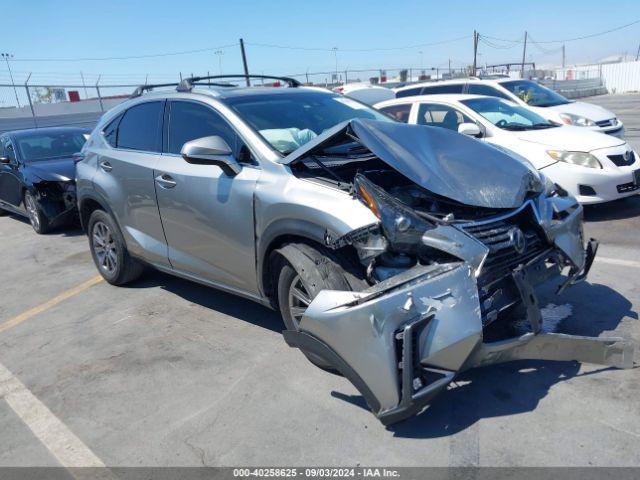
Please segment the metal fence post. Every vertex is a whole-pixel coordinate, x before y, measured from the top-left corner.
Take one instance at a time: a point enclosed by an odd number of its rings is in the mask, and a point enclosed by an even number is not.
[[[101,110],[101,112],[104,112],[104,108],[102,99],[99,86],[99,83],[101,75],[99,75],[95,86],[96,88],[97,93]]]
[[[36,117],[32,101],[30,96],[30,92],[28,84],[28,82],[31,76],[30,72],[24,84],[25,88],[27,97],[32,115],[33,120],[35,129],[36,128],[38,128],[37,121],[37,117]]]

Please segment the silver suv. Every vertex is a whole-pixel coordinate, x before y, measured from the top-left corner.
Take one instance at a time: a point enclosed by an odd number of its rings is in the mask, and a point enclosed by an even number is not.
[[[545,334],[534,286],[551,278],[565,288],[585,277],[596,252],[597,242],[582,243],[582,206],[525,162],[493,147],[447,130],[398,123],[365,105],[322,89],[301,87],[294,79],[276,78],[282,87],[241,87],[208,77],[188,79],[164,92],[147,85],[102,118],[83,149],[84,159],[76,166],[79,209],[96,266],[107,281],[117,286],[133,281],[148,266],[227,291],[280,310],[285,324],[284,338],[320,367],[341,373],[358,388],[377,417],[387,425],[418,412],[462,370],[478,365],[521,358],[573,359],[630,367],[631,346],[617,339],[595,339]],[[529,321],[531,331],[498,340],[496,332],[520,313]]]

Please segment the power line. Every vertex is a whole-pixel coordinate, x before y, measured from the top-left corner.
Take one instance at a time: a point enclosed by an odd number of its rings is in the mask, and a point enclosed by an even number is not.
[[[210,47],[183,51],[159,53],[142,55],[138,55],[114,57],[95,57],[73,58],[23,58],[13,59],[14,62],[20,61],[23,62],[68,62],[91,61],[129,60],[134,59],[152,58],[172,56],[206,52],[229,48],[237,46],[239,44],[237,43],[214,47]]]
[[[615,31],[621,30],[636,24],[640,23],[640,19],[624,25],[612,28],[608,30],[603,31],[596,33],[570,38],[564,39],[550,40],[538,41],[537,43],[541,44],[552,43],[559,43],[570,42],[599,36],[614,32]],[[523,40],[514,40],[504,39],[496,37],[491,36],[483,35],[483,37],[491,39],[505,42],[518,43],[523,43]]]
[[[395,47],[372,48],[362,49],[348,49],[338,48],[338,51],[343,52],[365,52],[388,51],[414,49],[416,48],[432,46],[455,42],[471,38],[472,37],[468,35],[447,40],[434,42]],[[313,51],[333,52],[335,47],[328,48],[316,47],[305,47],[284,45],[259,43],[249,42],[245,42],[246,45],[260,47],[292,50]]]

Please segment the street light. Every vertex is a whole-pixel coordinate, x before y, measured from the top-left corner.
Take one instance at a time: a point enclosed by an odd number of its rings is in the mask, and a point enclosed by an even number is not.
[[[220,75],[222,75],[222,56],[224,53],[224,51],[222,50],[217,50],[213,53],[218,56],[219,68]]]
[[[9,73],[16,100],[18,108],[21,108],[17,92],[9,62],[9,58],[13,58],[13,55],[8,53],[0,53],[0,56],[5,59]]]
[[[338,68],[337,53],[338,49],[337,47],[333,47],[332,50],[334,54],[335,62],[335,77],[336,85],[338,82]]]

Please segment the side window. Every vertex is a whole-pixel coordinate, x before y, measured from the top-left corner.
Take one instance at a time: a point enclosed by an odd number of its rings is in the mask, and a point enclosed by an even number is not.
[[[236,158],[240,163],[255,163],[251,158],[250,152],[233,129],[222,116],[209,107],[195,102],[171,101],[167,153],[179,154],[185,142],[199,138],[209,136],[219,136],[223,138],[233,151]]]
[[[468,93],[473,94],[489,96],[496,97],[508,100],[512,100],[508,96],[504,94],[497,89],[491,86],[481,84],[477,84],[471,83],[468,88]]]
[[[115,148],[117,144],[117,135],[119,123],[122,118],[123,114],[120,114],[107,125],[103,130],[103,135],[108,144]]]
[[[164,102],[147,102],[129,108],[124,114],[117,129],[117,147],[136,150],[158,152],[160,151],[161,129]]]
[[[421,92],[423,88],[421,87],[415,87],[417,88],[412,88],[404,90],[399,90],[401,91],[396,92],[396,98],[398,98],[416,95],[420,95]]]
[[[459,94],[463,92],[464,84],[446,84],[436,85],[424,87],[422,93],[423,95],[442,94]]]
[[[461,112],[452,107],[445,105],[424,103],[419,106],[417,123],[421,125],[440,127],[458,132],[458,126],[462,123],[475,123]]]
[[[406,104],[394,105],[380,108],[380,112],[381,111],[387,114],[395,119],[400,122],[406,123],[408,122],[412,105],[410,102]]]

